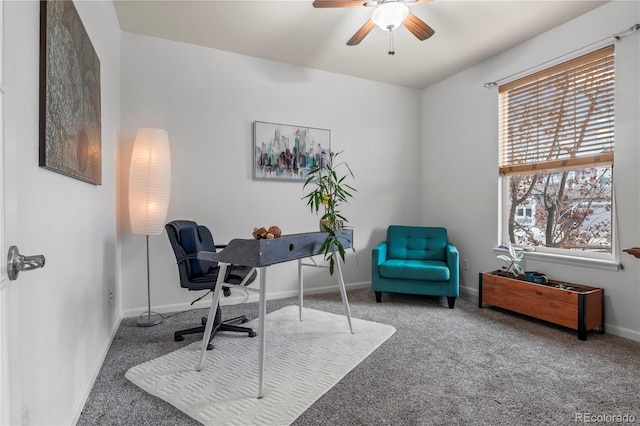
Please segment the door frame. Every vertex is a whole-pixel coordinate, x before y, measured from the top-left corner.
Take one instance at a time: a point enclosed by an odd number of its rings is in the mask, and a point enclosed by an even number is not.
[[[9,283],[7,272],[6,263],[1,261],[3,253],[6,253],[5,230],[5,225],[4,221],[5,213],[5,193],[4,189],[5,181],[4,176],[5,172],[4,157],[4,94],[5,90],[4,73],[4,0],[0,0],[0,266],[0,379],[0,424],[10,424],[11,418],[11,414],[10,409],[11,405],[9,388],[10,389],[9,347],[8,316],[8,291]]]
[[[7,215],[8,204],[16,202],[13,186],[16,178],[14,167],[8,168],[6,159],[15,156],[15,147],[7,143],[7,132],[5,116],[8,111],[5,107],[7,87],[6,82],[7,75],[5,56],[7,56],[6,35],[6,4],[5,0],[0,0],[0,424],[25,424],[24,420],[28,421],[28,417],[24,419],[21,412],[22,395],[19,380],[20,376],[18,355],[19,351],[18,314],[18,289],[8,277],[7,270],[7,254],[12,241],[16,236],[15,229],[15,215]],[[7,156],[7,150],[13,152]],[[8,200],[7,193],[12,193]]]
[[[0,305],[0,424],[8,424],[10,420],[9,379],[8,335],[7,328],[8,318],[6,306],[6,302],[7,296],[5,295],[9,282],[6,269],[6,264],[0,261]],[[4,195],[4,88],[4,0],[0,0],[0,260],[5,252],[4,208],[5,202]]]

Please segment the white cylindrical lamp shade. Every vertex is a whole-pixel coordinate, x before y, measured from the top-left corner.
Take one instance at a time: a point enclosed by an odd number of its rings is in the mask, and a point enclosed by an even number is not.
[[[171,165],[168,133],[164,130],[155,128],[140,128],[137,133],[131,158],[129,178],[129,209],[131,226],[133,234],[150,235],[160,235],[164,229],[170,196],[171,178]]]

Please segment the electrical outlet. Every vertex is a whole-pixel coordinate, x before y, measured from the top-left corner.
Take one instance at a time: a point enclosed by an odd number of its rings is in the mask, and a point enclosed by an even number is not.
[[[462,264],[461,262],[462,268],[462,270],[468,270],[469,268],[469,260],[467,259],[462,259]]]
[[[115,291],[111,290],[109,292],[109,304],[112,304],[114,300],[114,292]]]

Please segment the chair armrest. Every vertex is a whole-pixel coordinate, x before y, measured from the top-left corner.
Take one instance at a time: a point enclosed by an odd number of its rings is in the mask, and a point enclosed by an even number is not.
[[[186,254],[181,256],[177,258],[177,264],[179,264],[185,261],[185,260],[198,259],[198,253],[194,253],[190,254]],[[226,248],[227,244],[223,245],[215,245],[216,250],[217,249],[222,249]]]
[[[194,254],[186,254],[177,258],[177,264],[179,264],[185,261],[186,260],[197,259],[197,253],[192,253]]]
[[[383,263],[387,258],[387,244],[385,240],[376,246],[372,250],[372,265],[377,266]]]
[[[449,267],[450,271],[450,277],[451,275],[450,281],[457,283],[459,280],[459,253],[456,247],[452,244],[448,242],[446,249],[447,263]]]

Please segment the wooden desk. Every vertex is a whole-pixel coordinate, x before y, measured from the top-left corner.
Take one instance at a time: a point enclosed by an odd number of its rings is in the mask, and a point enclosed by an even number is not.
[[[298,259],[299,302],[300,316],[302,321],[303,266],[320,266],[315,263],[311,264],[302,262],[303,259],[320,254],[320,247],[328,234],[324,232],[307,233],[284,235],[276,239],[234,239],[220,252],[198,252],[198,259],[202,260],[219,262],[220,270],[203,338],[200,361],[197,367],[198,372],[202,369],[206,353],[206,348],[212,331],[215,313],[218,307],[222,287],[241,287],[247,290],[259,293],[259,359],[258,398],[263,398],[263,376],[265,353],[266,329],[266,273],[269,266]],[[244,287],[245,282],[236,285],[223,282],[227,267],[231,264],[253,267],[252,271],[247,275],[247,279],[253,274],[253,270],[260,268],[260,284],[259,289]],[[353,333],[349,306],[342,273],[339,255],[335,251],[333,255],[336,266],[341,295],[351,333]],[[353,230],[342,230],[344,237],[340,238],[344,248],[351,248],[353,240]]]

